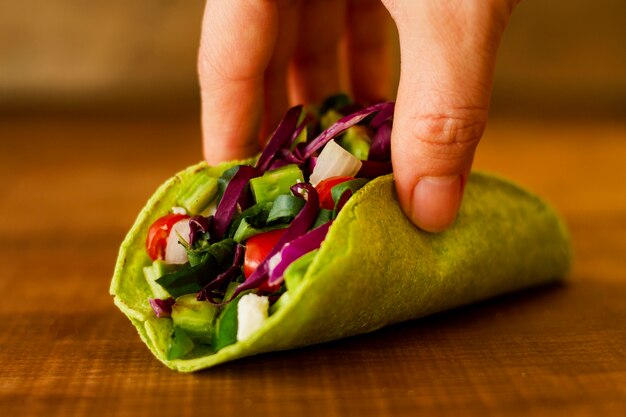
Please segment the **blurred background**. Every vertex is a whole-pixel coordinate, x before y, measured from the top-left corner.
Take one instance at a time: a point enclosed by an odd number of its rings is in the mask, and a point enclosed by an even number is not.
[[[197,114],[199,106],[195,63],[204,1],[200,0],[54,0],[23,0],[10,2],[5,0],[0,7],[0,112],[75,112],[165,114]],[[514,14],[502,44],[498,61],[492,110],[492,116],[538,117],[611,118],[626,119],[626,3],[622,0],[567,0],[529,1],[522,2]]]

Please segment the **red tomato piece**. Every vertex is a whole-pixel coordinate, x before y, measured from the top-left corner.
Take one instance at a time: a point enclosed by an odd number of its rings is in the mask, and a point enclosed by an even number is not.
[[[249,238],[246,242],[246,247],[244,259],[244,275],[246,279],[250,277],[261,263],[264,261],[269,253],[278,242],[285,232],[285,229],[280,229],[259,234]],[[271,287],[266,282],[259,287],[260,290],[268,292],[276,291],[281,286]]]
[[[331,189],[336,185],[344,182],[349,181],[354,179],[354,177],[346,176],[337,176],[328,178],[322,181],[315,187],[319,194],[320,206],[322,208],[331,210],[334,209],[335,204],[332,198]]]
[[[178,214],[170,213],[158,219],[150,226],[146,242],[146,247],[148,254],[152,260],[164,259],[167,239],[174,224],[181,220],[189,218],[190,216],[183,214]]]

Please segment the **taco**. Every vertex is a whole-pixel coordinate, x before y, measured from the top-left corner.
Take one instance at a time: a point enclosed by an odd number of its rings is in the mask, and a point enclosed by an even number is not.
[[[148,201],[121,246],[111,286],[114,302],[136,327],[140,336],[156,358],[172,369],[188,373],[242,357],[309,345],[373,331],[387,325],[424,316],[519,289],[561,279],[570,270],[570,245],[565,226],[556,213],[538,197],[507,181],[488,174],[474,173],[469,177],[461,210],[452,228],[438,235],[415,229],[398,206],[389,160],[389,139],[392,125],[393,103],[383,103],[359,109],[336,98],[322,106],[315,118],[301,107],[291,108],[258,158],[210,166],[203,162],[188,168],[166,181]]]

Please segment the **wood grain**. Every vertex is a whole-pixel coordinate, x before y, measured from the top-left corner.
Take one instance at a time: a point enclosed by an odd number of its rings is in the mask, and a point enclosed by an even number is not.
[[[526,291],[431,317],[394,326],[375,333],[308,348],[250,358],[192,375],[175,374],[158,363],[141,343],[132,326],[113,305],[107,290],[118,246],[141,206],[160,182],[179,169],[200,159],[199,130],[196,120],[0,119],[0,288],[3,298],[0,307],[0,416],[71,416],[212,415],[333,416],[348,415],[371,416],[394,415],[471,416],[626,415],[626,169],[626,126],[615,124],[534,123],[498,120],[490,125],[476,158],[476,166],[509,176],[549,199],[567,218],[573,238],[576,263],[568,283]]]

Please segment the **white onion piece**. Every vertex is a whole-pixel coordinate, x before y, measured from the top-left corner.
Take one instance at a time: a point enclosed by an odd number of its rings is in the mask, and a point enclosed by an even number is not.
[[[255,294],[245,294],[239,301],[237,307],[237,317],[238,321],[237,334],[237,341],[243,341],[249,338],[262,327],[265,321],[268,317],[269,303],[268,297],[264,296],[259,296]]]
[[[188,260],[187,253],[185,247],[179,243],[179,240],[184,239],[186,244],[190,233],[189,219],[183,219],[174,224],[167,239],[165,251],[165,262],[168,264],[185,264]]]
[[[360,160],[344,149],[333,140],[330,140],[325,146],[319,156],[310,178],[310,182],[314,186],[318,185],[323,180],[331,177],[342,176],[355,176],[363,164]]]

